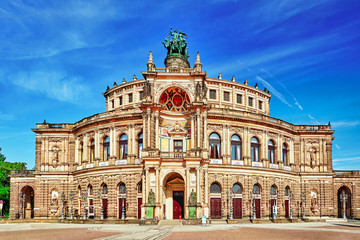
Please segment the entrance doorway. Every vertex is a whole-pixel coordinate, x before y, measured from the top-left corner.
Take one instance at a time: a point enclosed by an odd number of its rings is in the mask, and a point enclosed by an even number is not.
[[[261,199],[254,199],[255,204],[255,208],[256,218],[259,219],[261,218],[261,214],[259,213],[261,213],[260,200]]]
[[[290,200],[285,200],[285,218],[289,218],[290,216],[289,201]]]
[[[242,198],[233,198],[233,218],[236,219],[241,219],[242,217]]]
[[[173,191],[173,219],[179,219],[179,217],[184,218],[184,192],[182,191]]]
[[[185,205],[184,193],[185,189],[185,183],[183,178],[179,173],[173,172],[174,173],[169,173],[164,179],[163,185],[164,195],[163,203],[165,203],[164,208],[164,216],[168,219],[179,219],[180,215],[184,219]]]
[[[22,208],[24,217],[24,219],[29,219],[34,217],[34,191],[32,187],[28,186],[26,186],[21,191],[24,197],[23,200]]]
[[[104,219],[106,219],[108,214],[108,199],[102,199],[103,209],[103,215]]]

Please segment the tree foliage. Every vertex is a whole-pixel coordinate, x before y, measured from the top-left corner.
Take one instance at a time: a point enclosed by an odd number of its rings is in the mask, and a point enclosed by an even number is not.
[[[9,211],[10,191],[10,179],[11,171],[16,170],[26,170],[26,163],[22,163],[14,162],[16,163],[5,162],[6,158],[4,154],[2,153],[1,152],[1,147],[0,150],[0,200],[3,200],[3,215],[7,215]]]

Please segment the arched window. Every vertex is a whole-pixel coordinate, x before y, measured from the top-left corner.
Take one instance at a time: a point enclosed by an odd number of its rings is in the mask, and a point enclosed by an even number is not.
[[[108,191],[107,184],[104,184],[101,189],[102,194],[108,194]]]
[[[284,165],[288,165],[288,161],[287,157],[288,153],[288,149],[286,144],[285,142],[282,146],[282,160]]]
[[[233,193],[237,194],[241,194],[242,193],[242,189],[240,184],[238,183],[236,183],[234,184],[232,189]]]
[[[273,163],[271,164],[275,163],[275,156],[274,158],[275,152],[275,146],[273,141],[271,140],[269,140],[268,145],[268,157],[269,163]]]
[[[127,192],[126,187],[124,183],[121,183],[119,187],[119,193],[122,194],[126,193]]]
[[[251,140],[251,160],[254,161],[258,162],[259,160],[259,149],[260,145],[258,139],[255,137],[254,136]]]
[[[209,137],[209,142],[210,158],[219,159],[221,158],[221,141],[220,136],[216,133],[211,133]]]
[[[138,193],[142,193],[142,182],[138,183],[137,187]]]
[[[82,163],[83,159],[83,142],[80,142],[79,147],[79,162]]]
[[[138,157],[141,158],[142,158],[143,142],[143,133],[141,133],[140,135],[139,133],[138,142]]]
[[[211,184],[210,193],[221,193],[221,188],[219,184],[217,183],[213,183]]]
[[[90,163],[93,163],[95,156],[95,143],[94,139],[91,139],[90,144]]]
[[[241,160],[241,141],[239,136],[237,135],[233,135],[231,138],[231,159],[236,160]]]
[[[254,184],[253,189],[253,194],[260,194],[260,188],[258,184]]]
[[[275,186],[273,184],[270,189],[270,194],[272,195],[276,195],[277,194],[277,190]]]
[[[92,185],[89,185],[88,188],[88,195],[93,195],[93,189]]]
[[[109,137],[106,136],[104,139],[103,146],[103,152],[104,154],[103,159],[104,161],[108,161],[110,154],[110,141]]]
[[[285,189],[285,196],[289,196],[290,194],[290,188],[288,185]]]
[[[122,134],[120,137],[119,144],[119,158],[121,159],[125,159],[127,158],[128,150],[128,138],[126,134]]]

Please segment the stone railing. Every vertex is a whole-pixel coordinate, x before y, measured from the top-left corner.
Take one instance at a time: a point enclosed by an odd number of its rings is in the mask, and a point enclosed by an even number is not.
[[[14,177],[23,177],[34,176],[34,174],[35,170],[14,170],[13,172],[12,170],[11,176]]]
[[[340,170],[334,170],[335,175],[338,176],[359,176],[359,171],[355,171],[351,170],[352,171]]]
[[[185,157],[187,157],[187,153],[183,152],[160,152],[160,157],[164,158],[177,159],[181,159]]]

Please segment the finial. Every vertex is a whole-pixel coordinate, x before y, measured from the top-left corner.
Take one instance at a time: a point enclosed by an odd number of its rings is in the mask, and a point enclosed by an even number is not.
[[[329,120],[328,126],[331,126],[331,124]]]
[[[137,80],[135,73],[133,76],[133,81]]]
[[[255,86],[255,88],[258,88],[258,83],[256,83]]]
[[[233,76],[232,79],[233,82],[235,82],[235,76]]]
[[[218,78],[218,79],[222,79],[222,77],[221,73],[219,73]]]
[[[247,85],[248,83],[247,79],[246,78],[244,84]]]
[[[124,79],[123,77],[122,83],[126,83],[125,77]]]
[[[43,123],[44,124],[46,124],[47,123],[45,119]]]
[[[265,92],[267,92],[267,88],[265,86],[264,91]]]
[[[150,51],[149,54],[148,62],[151,62],[152,64],[153,60],[152,51]]]
[[[110,88],[108,85],[106,90],[107,92]]]
[[[117,84],[114,80],[114,86],[117,86]]]
[[[196,62],[195,63],[197,64],[201,64],[200,57],[199,51],[198,53],[197,51]]]

